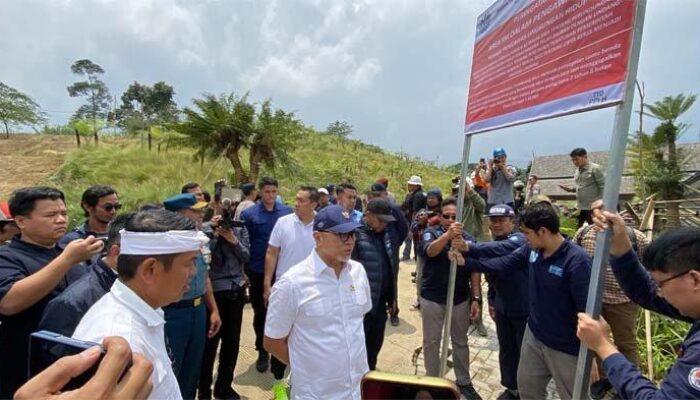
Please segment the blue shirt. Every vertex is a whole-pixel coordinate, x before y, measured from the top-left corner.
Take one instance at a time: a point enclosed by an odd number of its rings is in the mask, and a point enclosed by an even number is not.
[[[86,272],[83,265],[78,264],[72,267],[47,296],[37,302],[20,313],[10,316],[0,315],[0,389],[1,397],[11,397],[11,393],[26,381],[28,342],[29,334],[36,331],[39,321],[48,302],[59,294],[71,283],[75,281]],[[60,255],[61,250],[58,246],[49,249],[22,241],[17,235],[8,245],[0,247],[0,300],[7,294],[15,283],[39,271]],[[12,390],[8,396],[6,389]]]
[[[700,321],[696,321],[681,314],[674,306],[658,295],[658,287],[640,263],[638,257],[634,251],[630,251],[619,258],[611,257],[610,262],[611,267],[620,285],[627,296],[634,302],[645,308],[675,319],[693,323],[681,347],[681,354],[665,376],[662,383],[659,387],[642,375],[638,368],[632,364],[621,354],[615,354],[605,359],[602,364],[611,383],[622,398],[639,399],[683,399],[700,398]]]
[[[81,319],[93,305],[109,291],[117,278],[117,274],[100,258],[90,266],[88,272],[70,286],[58,296],[49,302],[44,311],[43,316],[39,324],[38,330],[46,330],[71,337]]]
[[[425,258],[425,263],[423,267],[421,287],[421,296],[427,300],[442,304],[446,304],[449,279],[450,261],[448,257],[448,252],[450,248],[449,242],[438,255],[434,257],[428,257],[426,252],[431,243],[445,233],[445,229],[441,226],[428,228],[424,231],[419,249],[421,253]],[[463,267],[457,267],[456,274],[456,283],[454,295],[454,304],[456,305],[468,300],[470,296],[470,287],[469,285],[470,271]],[[463,232],[463,238],[467,241],[475,242],[474,238],[465,232]]]
[[[486,274],[489,285],[489,304],[494,306],[497,312],[508,317],[521,317],[529,315],[529,272],[527,268],[519,268],[507,274]],[[509,254],[527,243],[521,232],[516,232],[501,240],[469,244],[468,259],[488,259]]]
[[[529,312],[528,326],[537,339],[547,346],[555,350],[577,356],[580,344],[576,335],[577,323],[577,313],[585,311],[591,268],[591,259],[582,248],[566,239],[552,255],[546,258],[542,254],[542,250],[531,249],[526,243],[510,254],[498,258],[474,260],[468,257],[467,266],[483,272],[505,275],[525,279],[524,271],[528,271],[529,289]]]
[[[249,267],[251,271],[261,274],[264,273],[265,256],[271,232],[275,224],[280,217],[290,214],[294,211],[289,207],[275,203],[273,209],[269,212],[261,201],[243,211],[241,218],[248,232],[250,240],[250,254]]]
[[[207,272],[208,266],[201,252],[199,252],[195,261],[196,270],[196,274],[192,279],[189,284],[190,288],[183,296],[182,300],[190,300],[204,295],[206,288],[206,282]]]

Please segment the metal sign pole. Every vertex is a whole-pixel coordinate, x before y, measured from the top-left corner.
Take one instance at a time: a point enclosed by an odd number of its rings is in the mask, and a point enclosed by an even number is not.
[[[609,161],[603,196],[604,210],[615,211],[617,207],[622,174],[624,167],[624,159],[632,109],[641,43],[646,5],[646,0],[637,0],[635,22],[629,58],[623,101],[616,109]],[[596,244],[586,306],[586,313],[596,319],[600,316],[603,287],[603,279],[609,253],[610,235],[610,230],[606,230],[597,236]],[[575,383],[572,398],[577,399],[588,399],[592,354],[586,346],[581,343],[579,351]]]
[[[445,376],[447,372],[447,363],[448,351],[451,328],[451,321],[454,303],[454,295],[456,283],[456,270],[457,266],[455,261],[451,261],[450,265],[449,278],[447,293],[445,318],[443,326],[443,334],[441,346],[440,373],[441,378]],[[457,221],[461,222],[464,208],[464,190],[466,182],[466,177],[468,169],[468,163],[471,144],[471,134],[466,134],[465,138],[463,150],[461,172],[457,197]]]

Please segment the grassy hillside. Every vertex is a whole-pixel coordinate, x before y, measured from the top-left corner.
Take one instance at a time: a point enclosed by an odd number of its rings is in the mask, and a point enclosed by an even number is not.
[[[58,170],[42,182],[65,190],[72,227],[82,219],[79,203],[83,189],[94,184],[109,184],[117,189],[127,210],[134,209],[147,202],[160,202],[170,195],[178,193],[182,184],[189,181],[198,181],[208,190],[213,192],[213,183],[223,177],[231,177],[232,169],[228,159],[206,160],[203,164],[193,158],[194,151],[189,148],[173,148],[159,152],[155,148],[150,152],[136,139],[104,137],[99,146],[84,146],[69,153]],[[384,175],[389,179],[391,191],[401,198],[405,192],[405,183],[412,174],[422,175],[426,187],[439,187],[444,191],[449,191],[452,173],[422,161],[403,155],[391,154],[383,151],[378,147],[329,135],[308,134],[293,155],[299,166],[291,171],[263,171],[279,180],[281,193],[285,200],[291,201],[297,186],[304,184],[322,186],[330,182],[337,183],[349,180],[355,183],[361,192],[365,192],[378,176]]]

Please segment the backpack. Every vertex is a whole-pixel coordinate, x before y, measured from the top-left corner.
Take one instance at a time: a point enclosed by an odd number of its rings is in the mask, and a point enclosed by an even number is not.
[[[625,226],[628,236],[632,244],[633,250],[638,254],[638,246],[636,234],[633,228],[629,226]],[[588,225],[584,227],[576,242],[581,247],[583,238],[587,235],[590,230],[595,225]]]

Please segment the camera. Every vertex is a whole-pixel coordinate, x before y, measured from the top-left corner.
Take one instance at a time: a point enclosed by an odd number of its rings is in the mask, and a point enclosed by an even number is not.
[[[218,226],[225,229],[240,228],[244,226],[243,222],[234,218],[234,212],[242,198],[242,194],[239,189],[233,189],[226,187],[222,189],[222,193],[225,196],[222,200],[222,204],[221,219]]]

